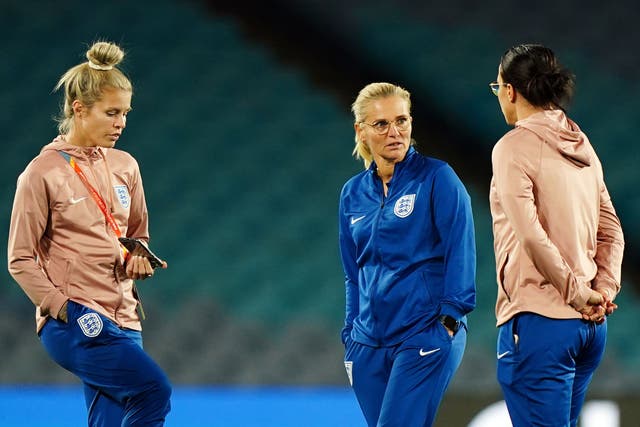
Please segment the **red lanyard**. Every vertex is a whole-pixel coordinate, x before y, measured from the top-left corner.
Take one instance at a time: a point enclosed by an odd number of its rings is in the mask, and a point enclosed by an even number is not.
[[[104,200],[93,186],[89,182],[85,174],[80,168],[73,157],[62,151],[58,151],[68,162],[75,171],[102,212],[103,213],[108,224],[117,237],[121,237],[122,233],[118,225],[110,211],[108,209]],[[122,244],[120,246],[126,259],[128,252],[127,250]]]
[[[86,176],[75,161],[75,159],[68,154],[62,151],[58,151],[67,161],[77,174],[102,212],[104,215],[107,222],[117,237],[121,237],[122,233],[118,225],[113,216],[107,207],[105,202],[97,191],[89,182]],[[133,282],[133,294],[137,302],[136,310],[137,310],[141,319],[145,321],[146,317],[142,304],[135,282]],[[130,252],[120,243],[119,245],[121,249],[123,257],[126,260]]]

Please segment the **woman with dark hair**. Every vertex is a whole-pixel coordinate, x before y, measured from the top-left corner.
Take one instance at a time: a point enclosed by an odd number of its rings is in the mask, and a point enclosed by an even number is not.
[[[498,141],[492,152],[493,175],[490,193],[498,287],[496,313],[499,330],[497,348],[497,375],[514,426],[576,426],[588,385],[604,354],[607,326],[606,317],[618,307],[612,302],[620,290],[621,271],[624,243],[622,229],[603,179],[602,166],[587,137],[565,113],[574,91],[574,76],[559,64],[553,52],[542,45],[521,45],[509,49],[501,58],[496,82],[490,84],[507,123],[516,127]]]

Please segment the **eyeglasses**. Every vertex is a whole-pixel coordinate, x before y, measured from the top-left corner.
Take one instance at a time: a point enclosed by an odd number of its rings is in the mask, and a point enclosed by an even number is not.
[[[492,92],[495,96],[498,96],[498,92],[500,87],[503,86],[505,87],[509,84],[505,83],[491,82],[493,83],[489,83],[490,88]]]
[[[412,122],[412,118],[410,117],[401,117],[397,119],[392,121],[382,120],[377,121],[373,123],[368,123],[363,121],[358,123],[367,125],[371,127],[376,134],[383,135],[388,133],[392,124],[393,124],[398,131],[404,131],[408,130]]]

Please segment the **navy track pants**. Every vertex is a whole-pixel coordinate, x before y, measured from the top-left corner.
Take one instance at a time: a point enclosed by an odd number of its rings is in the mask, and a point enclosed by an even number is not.
[[[497,349],[497,377],[502,389],[510,416],[514,427],[561,427],[576,426],[588,386],[603,356],[606,343],[607,325],[606,321],[600,325],[580,319],[551,319],[532,313],[520,313],[499,327]]]
[[[440,322],[435,321],[422,331],[398,345],[390,347],[373,347],[361,344],[349,338],[346,343],[345,366],[354,391],[367,423],[368,427],[428,427],[432,426],[447,387],[461,362],[466,344],[466,328],[462,325],[454,337],[450,337],[445,327]]]
[[[106,317],[75,302],[68,301],[68,324],[54,319],[49,319],[40,332],[41,342],[52,359],[61,366],[79,377],[83,383],[88,416],[88,426],[93,427],[160,427],[164,425],[165,418],[170,410],[171,387],[167,377],[161,369],[142,348],[141,332],[121,329]]]

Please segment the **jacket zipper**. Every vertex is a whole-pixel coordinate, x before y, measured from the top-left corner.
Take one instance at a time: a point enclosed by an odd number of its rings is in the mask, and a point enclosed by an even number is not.
[[[387,197],[384,193],[384,185],[381,180],[377,175],[373,178],[376,179],[378,183],[381,196],[381,200],[377,216],[375,220],[374,227],[372,234],[372,239],[376,243],[375,245],[376,257],[379,265],[382,265],[383,260],[377,245],[379,224],[380,224],[381,218]],[[371,312],[375,327],[375,334],[377,343],[380,345],[381,343],[377,337],[379,336],[378,329],[378,324],[374,309],[375,305],[375,297],[377,297],[377,292],[372,292],[372,296],[370,304],[371,306]],[[371,285],[377,287],[377,283]]]
[[[117,288],[119,299],[118,303],[115,305],[113,313],[115,322],[119,325],[118,316],[118,311],[124,298],[124,295],[121,283],[115,270],[117,267],[114,263],[114,268],[113,272]],[[100,195],[107,204],[107,201],[102,194],[101,182],[98,177],[93,166],[93,161],[89,155],[88,160],[89,168],[97,185],[97,190]],[[108,238],[111,238],[111,231],[103,214],[104,223],[106,232]],[[113,205],[111,199],[109,199],[110,205],[106,205],[110,211],[113,212]],[[120,247],[119,244],[114,246],[118,254],[120,254]],[[107,188],[107,196],[108,194],[111,189]],[[116,239],[109,239],[114,243]],[[103,156],[103,161],[106,162],[106,160]]]

